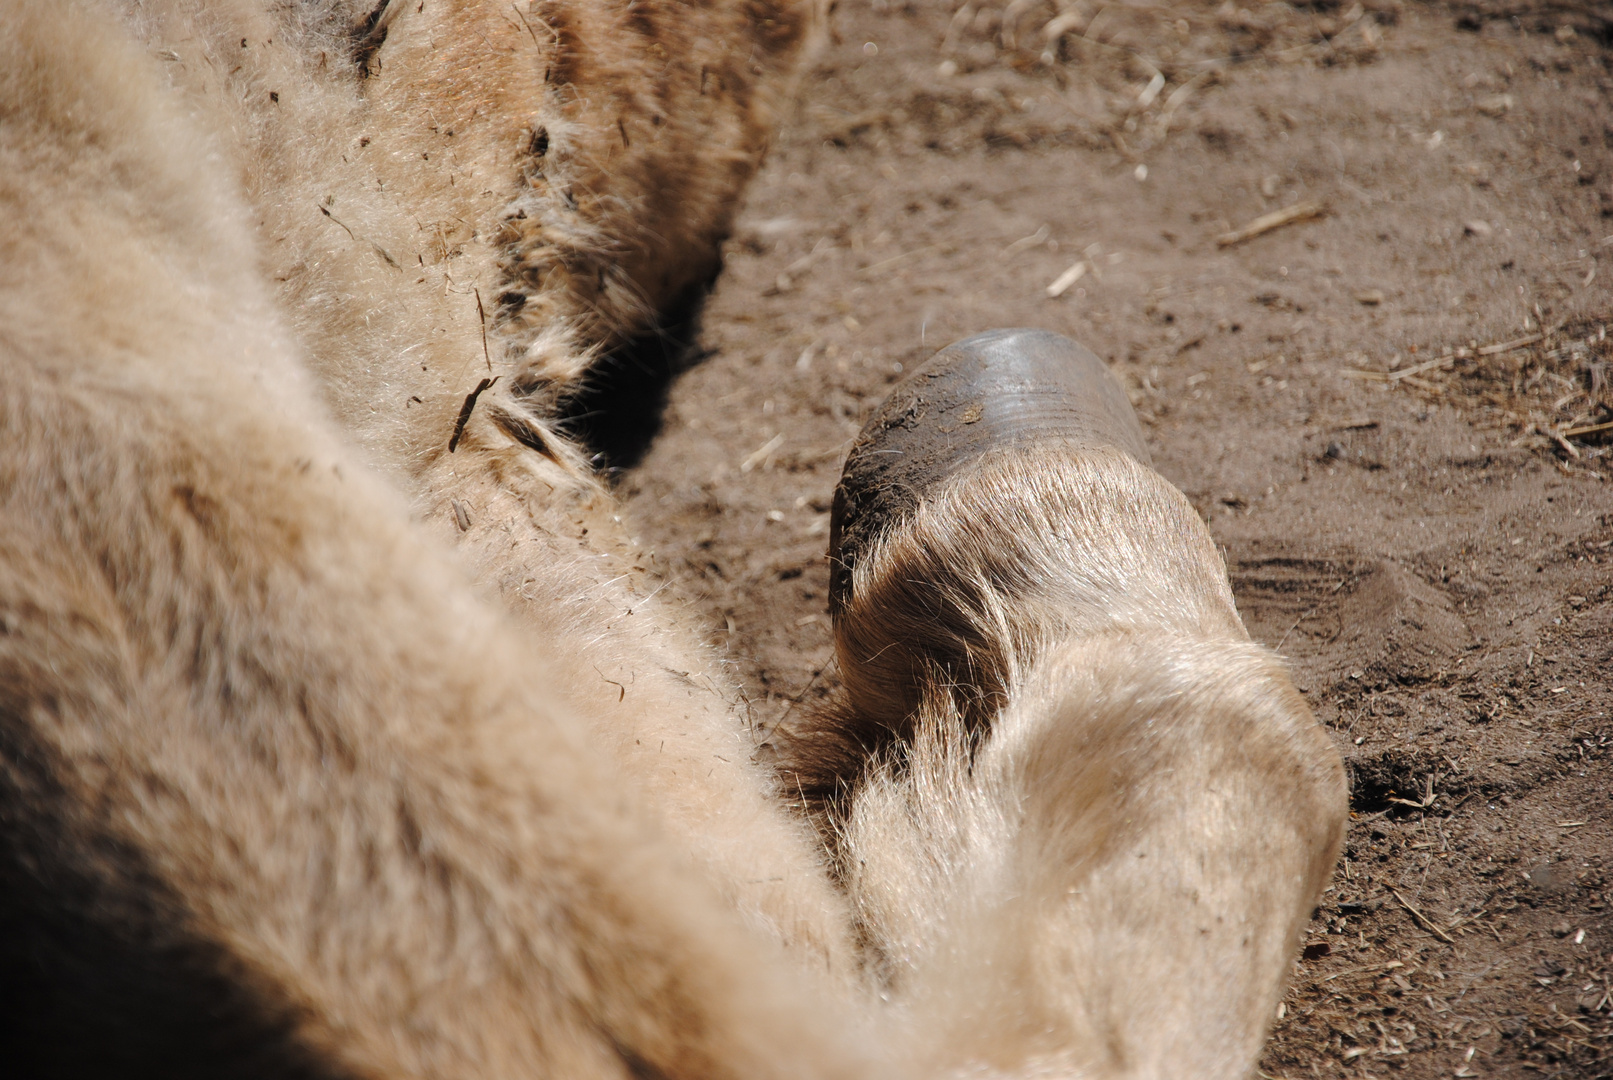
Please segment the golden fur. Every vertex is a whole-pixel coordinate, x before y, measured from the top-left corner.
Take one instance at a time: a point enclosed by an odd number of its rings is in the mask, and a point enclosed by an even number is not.
[[[602,486],[556,420],[608,349],[644,331],[708,280],[732,209],[822,15],[813,0],[389,0],[0,0],[0,967],[12,998],[0,1024],[16,1075],[513,1076],[1238,1075],[1252,1063],[1300,925],[1337,852],[1342,773],[1275,659],[1246,640],[1203,525],[1168,484],[1128,459],[1013,460],[953,482],[863,564],[859,597],[890,595],[838,624],[844,657],[913,634],[899,583],[923,577],[950,597],[977,664],[959,694],[913,649],[918,688],[899,709],[860,689],[805,737],[784,776],[815,783],[830,844],[787,810],[750,751],[716,667],[636,563]],[[983,545],[973,499],[1026,518]]]

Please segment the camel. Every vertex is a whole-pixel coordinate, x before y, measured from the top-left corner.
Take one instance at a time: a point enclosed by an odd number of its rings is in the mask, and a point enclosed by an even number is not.
[[[854,446],[835,502],[832,603],[844,692],[759,763],[720,669],[687,613],[660,595],[565,413],[612,351],[697,297],[719,267],[719,243],[827,13],[813,0],[4,0],[0,8],[0,963],[9,993],[0,1033],[15,1076],[509,1077],[1244,1076],[1253,1065],[1309,913],[1336,859],[1345,818],[1343,768],[1274,654],[1248,640],[1205,525],[1152,468],[1137,420],[1099,359],[1039,330],[994,331],[951,345],[900,385]]]

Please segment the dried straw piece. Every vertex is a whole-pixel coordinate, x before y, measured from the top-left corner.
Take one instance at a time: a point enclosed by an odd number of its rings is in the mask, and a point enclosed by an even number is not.
[[[1515,350],[1542,340],[1544,335],[1537,334],[1507,342],[1489,345],[1477,349],[1479,355],[1484,356],[1496,355]]]
[[[1233,246],[1291,223],[1318,218],[1327,213],[1326,203],[1312,201],[1299,203],[1261,216],[1242,227],[1217,237],[1217,245],[1221,247]]]
[[[743,460],[739,467],[741,473],[748,473],[760,465],[764,465],[773,454],[777,451],[784,441],[784,434],[779,432]]]
[[[1447,353],[1420,364],[1388,373],[1386,377],[1389,382],[1397,382],[1447,364],[1458,358],[1456,353]]]
[[[1568,441],[1562,432],[1542,424],[1535,427],[1536,432],[1553,440],[1572,458],[1578,459],[1582,456],[1578,448]]]
[[[1056,298],[1060,296],[1079,280],[1090,268],[1090,264],[1085,260],[1080,260],[1066,270],[1046,288],[1046,294],[1051,298]]]
[[[1441,940],[1450,944],[1455,944],[1454,940],[1445,931],[1438,927],[1435,923],[1407,901],[1398,891],[1391,888],[1390,892],[1397,900],[1414,918],[1421,925]]]

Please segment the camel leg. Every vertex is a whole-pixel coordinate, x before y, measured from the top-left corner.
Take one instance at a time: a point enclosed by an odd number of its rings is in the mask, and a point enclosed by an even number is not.
[[[837,498],[831,553],[837,655],[846,680],[843,698],[785,746],[789,771],[815,799],[871,954],[928,1070],[939,1074],[1242,1077],[1253,1067],[1308,915],[1332,868],[1342,837],[1345,803],[1341,760],[1291,684],[1281,660],[1244,633],[1213,540],[1185,498],[1149,468],[1140,430],[1123,394],[1098,359],[1068,340],[1037,331],[994,331],[947,348],[900,385],[854,445]]]

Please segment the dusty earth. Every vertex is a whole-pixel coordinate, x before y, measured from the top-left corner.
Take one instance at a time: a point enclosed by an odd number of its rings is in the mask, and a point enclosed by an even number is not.
[[[672,381],[658,438],[642,453],[631,418],[608,411],[583,420],[612,455],[633,526],[733,659],[760,743],[833,690],[824,554],[830,498],[848,442],[900,374],[951,340],[994,326],[1044,326],[1084,341],[1114,366],[1143,417],[1158,468],[1192,498],[1221,544],[1251,633],[1292,658],[1296,679],[1348,762],[1355,794],[1347,855],[1314,919],[1261,1071],[1268,1076],[1613,1076],[1613,769],[1613,345],[1603,325],[1613,321],[1613,6],[1424,6],[1387,0],[1308,7],[974,0],[848,3],[746,206],[683,373]],[[1243,240],[1226,234],[1290,207],[1296,220]]]

